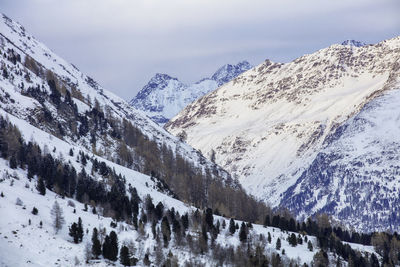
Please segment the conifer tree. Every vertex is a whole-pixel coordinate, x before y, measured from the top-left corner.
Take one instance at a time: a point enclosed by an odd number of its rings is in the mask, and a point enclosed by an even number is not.
[[[101,244],[98,238],[98,232],[97,228],[95,228],[93,229],[92,238],[92,252],[93,256],[97,259],[100,255],[101,253]]]
[[[313,251],[313,246],[310,240],[309,240],[307,244],[308,245],[308,249],[311,251]]]
[[[171,237],[171,231],[169,222],[166,216],[164,216],[161,223],[161,231],[163,235],[163,238],[165,247],[169,246],[168,245],[168,243]]]
[[[117,233],[116,235],[115,231],[111,231],[110,234],[110,248],[109,259],[113,261],[116,261],[118,256],[118,242]]]
[[[271,236],[270,232],[268,232],[268,236],[267,239],[268,243],[271,243]]]
[[[129,250],[127,246],[122,246],[120,252],[120,263],[125,266],[129,266],[131,265],[130,263],[130,259]]]
[[[247,240],[247,228],[244,222],[242,222],[239,233],[239,238],[241,242],[246,242]]]
[[[232,235],[235,233],[236,229],[235,223],[232,217],[230,220],[229,227],[229,231],[231,234]]]
[[[280,238],[278,238],[276,244],[276,249],[279,250],[281,249],[281,242]]]
[[[38,180],[37,186],[36,188],[41,195],[45,195],[46,193],[46,188],[43,180],[40,176]]]

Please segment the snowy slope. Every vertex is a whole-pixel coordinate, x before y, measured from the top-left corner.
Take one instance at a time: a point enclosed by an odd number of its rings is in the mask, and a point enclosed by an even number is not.
[[[400,191],[400,138],[398,134],[400,130],[400,88],[386,92],[383,96],[374,99],[365,106],[360,113],[350,119],[327,138],[321,150],[311,164],[302,174],[295,184],[284,193],[281,204],[290,208],[298,214],[309,214],[322,210],[331,214],[335,214],[336,219],[351,225],[357,225],[360,230],[367,231],[371,229],[398,231],[400,227],[400,201],[399,197]]]
[[[19,169],[15,170],[11,169],[5,160],[0,159],[0,190],[4,195],[0,200],[0,214],[5,215],[0,222],[0,266],[7,266],[85,266],[85,249],[86,243],[90,243],[91,231],[93,227],[106,228],[108,234],[112,230],[117,231],[120,244],[129,241],[133,242],[136,249],[134,256],[141,260],[147,251],[153,252],[153,248],[158,245],[153,238],[142,238],[132,226],[119,221],[117,228],[110,227],[112,219],[84,211],[84,205],[72,199],[64,198],[48,190],[45,196],[41,196],[36,189],[36,179],[28,180],[26,170]],[[134,185],[142,199],[149,193],[155,203],[162,202],[166,208],[174,208],[181,213],[194,211],[195,209],[154,189],[154,182],[147,176],[98,157],[97,158],[113,168],[127,179],[127,183]],[[76,162],[74,157],[68,155],[68,150],[77,148],[30,125],[26,122],[0,110],[0,116],[7,116],[11,123],[24,130],[22,133],[23,137],[39,144],[43,151],[45,146],[56,147],[56,151],[48,151],[55,157],[62,158],[77,168],[83,167],[80,163]],[[256,241],[260,234],[266,236],[270,232],[272,239],[271,245],[265,246],[265,253],[269,254],[278,252],[274,245],[278,237],[282,240],[282,247],[290,257],[282,260],[292,259],[300,263],[310,263],[318,249],[309,252],[306,243],[293,247],[288,244],[287,238],[290,233],[284,232],[277,228],[254,225],[250,233]],[[77,221],[79,216],[83,220],[84,230],[89,229],[89,234],[85,233],[83,242],[75,245],[68,233],[68,226]],[[50,213],[54,201],[58,202],[63,210],[65,219],[65,225],[59,233],[55,234]],[[230,246],[237,247],[241,244],[237,233],[232,236],[227,228],[222,230],[215,242],[225,247]],[[164,250],[165,258],[170,250],[176,255],[180,264],[193,257],[187,250],[172,246]],[[216,264],[207,254],[196,258],[204,266],[212,266]],[[108,264],[105,260],[93,261],[98,266],[114,266],[115,262]],[[151,226],[147,224],[144,236],[151,236]],[[317,248],[317,242],[315,237],[307,236],[308,240],[312,241],[314,247]],[[224,220],[228,226],[230,220],[216,215],[215,220]],[[38,208],[39,214],[34,216],[31,212],[34,207]],[[373,251],[372,247],[362,247],[360,251]],[[86,171],[90,173],[91,163],[87,164]],[[15,205],[18,198],[22,201],[22,205]],[[93,157],[97,157],[89,151],[83,151]],[[75,207],[68,205],[71,200]],[[43,226],[38,226],[42,220]],[[195,230],[191,234],[196,235]],[[76,208],[76,213],[72,212]]]
[[[188,85],[181,82],[176,78],[171,77],[166,74],[157,74],[150,80],[146,86],[142,88],[134,98],[130,102],[130,104],[139,110],[143,111],[156,122],[162,125],[181,111],[185,107],[192,102],[202,96],[214,90],[218,87],[228,82],[252,67],[247,61],[242,61],[235,65],[228,64],[221,67],[209,78],[205,78],[193,84]]]
[[[322,148],[324,141],[336,128],[362,109],[365,104],[384,92],[395,88],[399,76],[400,36],[377,44],[359,47],[352,45],[333,45],[309,55],[305,55],[287,64],[265,62],[191,104],[166,125],[166,129],[175,134],[184,130],[187,134],[187,142],[207,155],[211,155],[211,150],[216,151],[216,162],[238,177],[243,186],[251,193],[275,206],[279,205],[283,195],[290,186],[294,185],[303,172],[308,168]],[[303,202],[299,200],[291,205],[302,206]],[[317,206],[311,211],[306,211],[308,215],[317,211]],[[377,174],[370,173],[369,175],[379,178]]]
[[[1,15],[0,26],[0,50],[4,53],[13,50],[22,56],[21,62],[25,60],[27,56],[31,57],[45,69],[51,70],[59,78],[78,90],[82,98],[73,97],[73,101],[77,106],[80,113],[90,110],[96,99],[103,108],[106,114],[110,114],[120,120],[127,119],[151,139],[155,141],[160,145],[165,144],[194,165],[202,169],[214,167],[214,164],[208,161],[197,151],[179,140],[150,119],[142,112],[135,109],[124,100],[103,88],[91,78],[82,73],[74,66],[61,58],[27,32],[24,27],[4,15]],[[18,61],[14,64],[2,56],[0,63],[8,68],[11,75],[7,78],[0,76],[0,84],[1,108],[6,111],[22,119],[30,121],[36,125],[41,125],[40,112],[41,104],[34,98],[25,96],[27,87],[39,85],[41,89],[50,93],[49,87],[43,76],[48,74],[37,75],[28,70]],[[110,146],[110,140],[100,140],[96,145],[96,149],[104,151],[110,158],[114,156],[116,145]],[[77,140],[65,135],[64,140],[87,148],[91,148],[90,140],[84,139]],[[66,119],[61,118],[52,104],[46,101],[44,105],[61,124],[65,123]],[[229,175],[220,168],[215,166],[221,176],[228,177]],[[26,74],[30,77],[30,82],[26,81]],[[44,130],[50,133],[53,129],[49,128]],[[20,84],[25,84],[24,88]]]

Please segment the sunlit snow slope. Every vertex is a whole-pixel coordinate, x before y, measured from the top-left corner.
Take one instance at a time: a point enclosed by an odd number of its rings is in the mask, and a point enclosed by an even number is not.
[[[333,45],[309,55],[303,56],[287,64],[265,62],[190,105],[166,125],[166,129],[175,134],[186,131],[188,143],[206,154],[211,155],[211,150],[215,150],[217,162],[239,178],[240,182],[254,195],[276,206],[282,204],[301,214],[309,215],[324,210],[341,219],[349,218],[349,213],[345,212],[339,215],[344,206],[352,206],[351,198],[352,190],[343,191],[340,202],[341,208],[333,209],[324,209],[329,200],[320,201],[322,196],[333,194],[334,189],[324,184],[312,186],[315,177],[326,171],[324,166],[318,165],[320,170],[312,173],[304,181],[304,171],[310,172],[310,168],[315,165],[321,150],[329,146],[333,132],[355,115],[368,103],[380,95],[385,94],[398,87],[400,46],[400,36],[377,44],[358,47],[351,45]],[[379,166],[367,159],[366,151],[359,150],[355,151],[345,146],[336,150],[345,160],[345,166],[351,169],[352,160],[359,152],[364,159],[364,167],[365,173],[359,174],[357,169],[341,173],[349,188],[359,183],[361,187],[364,180],[373,180],[387,194],[389,185],[382,187],[386,182],[382,175],[393,170],[389,161]],[[393,111],[383,105],[391,117],[392,123],[387,125],[387,132],[398,132],[398,116],[400,108],[394,104]],[[357,207],[362,215],[372,205],[374,197],[366,197],[365,202]],[[391,138],[377,131],[370,143],[375,144]],[[384,146],[374,146],[379,161],[386,161],[387,156],[379,155],[387,152]],[[382,121],[381,112],[362,113],[371,117],[371,121]],[[357,134],[348,142],[360,143],[368,133]],[[304,192],[306,186],[311,192],[297,198],[291,194]],[[387,205],[376,205],[376,210],[387,213]],[[296,186],[297,190],[286,192],[289,187],[300,182],[303,187]],[[381,225],[390,225],[389,217],[385,216]],[[382,198],[378,190],[374,190],[375,198]],[[357,220],[357,226],[364,228],[362,220]],[[395,171],[391,178],[400,180]],[[324,190],[329,193],[319,194],[318,190]],[[397,218],[395,225],[398,229],[400,224]],[[395,158],[400,154],[394,149]],[[329,172],[327,176],[334,178]]]

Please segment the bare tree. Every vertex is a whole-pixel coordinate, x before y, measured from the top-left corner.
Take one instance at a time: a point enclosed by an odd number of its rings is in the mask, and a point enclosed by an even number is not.
[[[56,234],[57,234],[60,229],[62,229],[63,225],[65,222],[65,220],[63,216],[63,211],[57,201],[55,201],[52,208],[51,213],[53,220],[53,226],[55,230]]]

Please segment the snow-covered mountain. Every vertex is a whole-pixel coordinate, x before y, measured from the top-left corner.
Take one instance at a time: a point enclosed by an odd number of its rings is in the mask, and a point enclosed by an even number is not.
[[[272,217],[271,210],[248,197],[225,170],[203,157],[200,153],[170,134],[153,122],[143,113],[134,109],[126,102],[104,89],[93,80],[55,54],[26,31],[21,25],[2,15],[0,21],[0,212],[0,266],[112,266],[143,265],[166,266],[245,266],[258,261],[260,265],[270,262],[286,265],[310,264],[314,260],[351,260],[346,255],[342,258],[333,253],[323,253],[315,236],[305,234],[294,224],[296,233],[270,226],[276,219],[264,226],[226,218],[213,213],[227,214],[233,217],[247,217],[254,222],[267,215]],[[351,244],[342,246],[353,254],[362,256],[375,251],[372,246]],[[282,215],[273,217],[283,222],[289,219]],[[289,237],[294,237],[296,245],[289,244]],[[95,239],[101,247],[95,247]],[[123,258],[122,248],[127,252]]]
[[[218,87],[228,82],[252,67],[247,61],[242,61],[235,65],[228,64],[221,67],[209,78],[205,78],[193,84],[184,84],[177,79],[165,74],[156,74],[138,93],[130,102],[131,105],[144,112],[156,122],[162,125],[181,111],[185,107],[192,102],[202,96],[214,90]]]
[[[399,129],[400,108],[396,103],[399,85],[400,36],[374,45],[361,46],[355,42],[346,42],[342,45],[333,45],[285,64],[267,61],[241,75],[232,81],[192,103],[166,125],[166,129],[175,134],[185,131],[187,135],[187,142],[209,156],[215,155],[216,162],[238,177],[243,186],[251,193],[274,206],[287,206],[299,216],[327,212],[348,225],[368,231],[375,229],[400,230],[398,200],[399,180],[399,138],[395,136]]]

